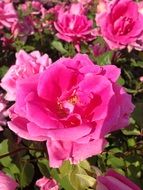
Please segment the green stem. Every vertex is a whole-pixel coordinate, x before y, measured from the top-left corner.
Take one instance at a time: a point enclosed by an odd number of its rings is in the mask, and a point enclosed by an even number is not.
[[[38,149],[30,148],[22,147],[24,148],[20,148],[11,152],[1,155],[0,154],[0,159],[2,159],[8,156],[14,155],[15,154],[21,151],[26,150],[33,150],[42,152],[45,150],[41,149]]]

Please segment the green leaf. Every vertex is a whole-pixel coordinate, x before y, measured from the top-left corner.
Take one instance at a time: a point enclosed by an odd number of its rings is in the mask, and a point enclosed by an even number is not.
[[[81,189],[79,190],[84,190],[88,188],[89,187],[93,187],[96,181],[95,178],[92,177],[88,175],[84,169],[83,169],[78,165],[76,166],[74,166],[74,168],[70,174],[70,180],[72,185],[74,189],[78,190]]]
[[[91,166],[90,165],[88,161],[86,160],[82,161],[79,163],[79,166],[87,171],[92,172]]]
[[[113,157],[115,156],[111,157],[107,160],[107,165],[108,165],[114,168],[120,168],[124,167],[125,164],[123,158]]]
[[[67,175],[71,172],[72,168],[72,166],[69,161],[64,161],[64,162],[60,168],[59,169],[61,176],[62,177],[66,176]]]
[[[3,65],[0,69],[0,78],[2,78],[5,74],[7,72],[8,68],[7,66]]]
[[[67,51],[63,46],[63,44],[59,41],[53,41],[52,44],[52,46],[62,54],[68,53],[67,52]]]
[[[129,147],[134,147],[136,144],[136,142],[134,138],[129,138],[127,141]]]
[[[3,140],[0,144],[0,155],[3,155],[9,153],[8,139]],[[12,160],[10,156],[7,156],[5,157],[1,159],[0,158],[0,162],[3,166],[7,167],[11,164]]]
[[[85,173],[86,174],[79,173],[81,172],[80,169],[78,174],[78,170],[74,170],[70,175],[70,180],[74,189],[78,190],[81,189],[79,190],[84,190],[89,187],[93,187],[96,181],[95,178],[94,178],[90,176]]]
[[[139,126],[142,126],[143,122],[143,103],[138,103],[135,105],[135,109],[133,113],[133,117],[136,122]]]
[[[22,170],[21,168],[20,181],[20,185],[21,187],[25,187],[29,185],[32,181],[34,174],[34,168],[33,164],[25,162],[23,165]]]
[[[96,60],[99,65],[106,65],[111,64],[111,60],[113,55],[113,52],[111,51],[107,51],[109,52],[106,52],[103,54],[97,57]]]
[[[65,176],[64,177],[60,179],[60,185],[66,190],[77,190],[71,185],[71,181],[69,179],[69,175]]]
[[[118,84],[123,85],[125,84],[125,80],[120,76],[120,78],[118,80]]]
[[[41,158],[43,159],[39,159],[38,162],[38,166],[40,171],[43,176],[49,177],[50,176],[49,172],[50,173],[49,165],[49,161],[45,158]]]

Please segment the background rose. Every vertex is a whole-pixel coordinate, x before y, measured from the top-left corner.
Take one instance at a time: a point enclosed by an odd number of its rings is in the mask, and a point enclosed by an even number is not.
[[[2,29],[3,27],[10,28],[15,21],[16,23],[17,19],[18,21],[17,14],[12,3],[5,3],[4,1],[0,1],[0,28]]]
[[[86,158],[100,153],[105,145],[104,136],[110,132],[125,127],[128,123],[129,116],[133,109],[133,106],[131,102],[131,97],[124,92],[123,88],[122,88],[115,83],[120,74],[120,70],[116,67],[110,65],[101,67],[93,64],[90,60],[87,55],[78,54],[73,59],[67,58],[62,58],[60,59],[52,65],[48,67],[46,71],[40,74],[34,75],[26,79],[18,80],[16,84],[16,103],[11,109],[11,117],[12,121],[8,123],[10,128],[21,137],[31,140],[37,140],[42,141],[47,140],[47,145],[50,161],[50,165],[53,167],[57,167],[62,164],[63,160],[69,160],[74,163],[75,163]]]
[[[138,4],[135,2],[131,0],[113,0],[105,4],[106,8],[103,9],[103,12],[100,10],[96,17],[97,24],[100,28],[101,32],[101,34],[111,49],[121,49],[126,47],[127,46],[134,47],[137,49],[143,49],[142,39],[143,33],[143,24],[142,19],[143,21],[143,16],[139,11]],[[102,0],[101,3],[103,4]]]
[[[11,101],[15,100],[16,86],[16,81],[19,79],[23,78],[27,78],[32,75],[36,73],[42,72],[51,64],[51,60],[48,56],[47,54],[41,55],[39,51],[34,51],[29,54],[24,51],[25,50],[21,50],[17,53],[16,54],[16,61],[15,65],[12,65],[8,71],[2,79],[1,82],[1,87],[7,91],[6,99],[10,101]]]
[[[69,10],[70,11],[60,11],[56,22],[54,22],[54,25],[57,31],[58,31],[57,36],[59,38],[65,41],[69,42],[73,42],[76,46],[78,51],[79,51],[78,45],[81,41],[85,40],[86,41],[94,39],[94,36],[92,36],[93,26],[93,21],[88,19],[83,13],[83,8],[81,4],[72,4]]]
[[[125,177],[111,169],[109,170],[108,170],[106,174],[104,175],[106,176],[101,176],[97,177],[97,183],[96,190],[114,190],[112,189],[121,190],[141,190],[140,188],[131,181]]]
[[[18,185],[15,180],[10,177],[1,171],[0,172],[0,190],[16,190],[16,188]]]
[[[84,4],[84,5],[89,3],[93,0],[78,0],[78,2]]]
[[[36,181],[36,185],[41,188],[39,189],[41,190],[58,190],[59,188],[57,182],[53,179],[49,179],[44,176],[44,177]]]

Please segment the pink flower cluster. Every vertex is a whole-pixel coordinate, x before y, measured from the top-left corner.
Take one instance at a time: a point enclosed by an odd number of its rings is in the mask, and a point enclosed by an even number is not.
[[[111,49],[122,49],[126,47],[128,47],[130,51],[133,48],[140,50],[143,50],[143,15],[141,10],[142,6],[143,5],[132,0],[111,0],[113,1],[105,0],[101,0],[98,7],[98,12],[96,16],[96,22],[100,29],[100,33],[101,35],[105,40]]]
[[[53,64],[46,67],[49,63],[47,55],[44,60],[41,57],[39,63],[44,63],[44,70],[42,65],[42,71],[40,74],[40,64],[36,65],[34,61],[38,58],[32,52],[29,56],[21,50],[17,55],[16,65],[14,65],[14,72],[10,69],[6,75],[2,80],[2,86],[10,93],[9,89],[11,88],[15,99],[15,92],[16,94],[16,103],[11,107],[10,112],[11,121],[9,123],[9,128],[15,132],[19,136],[28,140],[47,141],[47,146],[50,162],[50,166],[55,167],[59,167],[64,160],[69,160],[73,163],[76,163],[93,155],[100,154],[106,144],[105,135],[111,132],[125,127],[128,123],[129,117],[134,107],[131,102],[131,98],[117,82],[120,75],[120,69],[113,65],[103,66],[94,65],[87,55],[83,54],[78,54],[73,58],[61,58]],[[24,63],[24,69],[22,66]]]

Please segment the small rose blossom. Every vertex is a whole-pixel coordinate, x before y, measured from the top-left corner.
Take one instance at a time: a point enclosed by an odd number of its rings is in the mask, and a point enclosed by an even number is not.
[[[25,77],[16,81],[16,103],[11,107],[10,112],[11,121],[8,124],[10,129],[15,132],[19,136],[28,140],[47,141],[47,147],[49,155],[50,166],[55,167],[59,167],[64,160],[69,160],[73,163],[77,163],[80,161],[97,154],[101,153],[106,143],[105,136],[110,132],[123,128],[128,125],[129,117],[134,107],[131,101],[131,96],[127,94],[121,86],[116,83],[120,75],[120,69],[112,65],[102,66],[94,65],[87,55],[78,54],[73,58],[62,58],[57,61],[48,67],[44,72],[30,76],[29,78]]]
[[[34,51],[28,54],[24,50],[20,50],[17,54],[16,52],[16,61],[15,65],[12,65],[1,81],[1,87],[7,91],[7,94],[5,98],[10,101],[11,101],[15,100],[16,88],[16,82],[18,79],[27,78],[37,73],[42,72],[51,64],[51,60],[48,56],[47,54],[41,55],[39,51]]]
[[[123,176],[120,174],[111,169],[106,172],[105,176],[99,176],[97,177],[97,181],[96,190],[141,190],[137,185],[124,176]]]
[[[133,48],[140,50],[142,50],[143,48],[143,24],[142,19],[143,21],[143,15],[139,12],[138,3],[132,0],[113,0],[111,1],[101,1],[102,6],[98,5],[98,12],[96,18],[97,26],[99,26],[101,34],[111,49],[122,49],[126,47],[128,47],[130,51]]]
[[[41,190],[58,190],[59,188],[57,182],[53,179],[49,179],[45,177],[42,178],[36,181],[36,185],[41,188],[39,189]]]
[[[93,52],[95,56],[99,56],[108,51],[109,51],[109,47],[105,45],[103,46],[100,45],[102,44],[97,44],[99,43],[96,44],[90,48],[94,49],[93,50]]]
[[[0,190],[16,190],[16,187],[18,187],[18,185],[14,179],[12,179],[12,178],[1,171],[0,172]]]
[[[3,1],[0,1],[0,29],[4,28],[2,27],[10,28],[14,22],[18,21],[18,19],[16,11],[14,8],[13,4],[11,3],[7,3]]]
[[[28,37],[29,36],[33,34],[34,34],[34,27],[33,22],[29,16],[27,16],[21,21],[20,21],[13,23],[12,27],[11,28],[11,32],[14,39],[18,37],[24,42],[26,42],[26,41]]]
[[[69,42],[73,42],[78,51],[79,51],[79,47],[78,47],[81,41],[87,41],[91,40],[95,38],[95,36],[93,36],[93,21],[88,19],[83,13],[83,7],[80,5],[82,4],[72,4],[69,10],[64,12],[60,11],[56,22],[54,22],[55,29],[58,31],[57,36],[59,38],[65,41]]]

